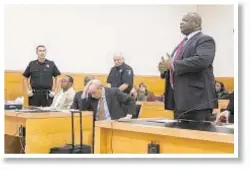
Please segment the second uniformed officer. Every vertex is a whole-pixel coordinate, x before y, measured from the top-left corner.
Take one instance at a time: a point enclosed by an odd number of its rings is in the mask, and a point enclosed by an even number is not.
[[[111,68],[110,72],[107,79],[107,83],[109,83],[111,87],[116,87],[120,89],[120,91],[122,91],[129,94],[131,90],[133,87],[133,80],[134,76],[133,69],[128,65],[124,62],[124,57],[123,59],[122,53],[115,53],[114,56],[114,62],[115,66]]]
[[[27,92],[29,99],[29,106],[50,106],[53,100],[54,95],[58,88],[58,81],[57,77],[61,74],[54,62],[46,59],[46,47],[43,45],[38,45],[36,49],[36,53],[38,57],[38,59],[30,62],[23,74],[24,78],[24,85],[27,91]],[[55,82],[53,85],[53,76],[55,78]],[[28,81],[30,77],[30,83],[29,85]]]

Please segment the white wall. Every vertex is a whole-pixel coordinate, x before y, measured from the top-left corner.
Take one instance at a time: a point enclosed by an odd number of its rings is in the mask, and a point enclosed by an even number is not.
[[[46,44],[48,51],[48,58],[55,61],[59,68],[63,72],[94,73],[108,73],[113,64],[112,57],[113,52],[117,50],[124,52],[126,62],[134,68],[135,74],[140,75],[159,75],[156,67],[161,56],[168,52],[170,53],[176,45],[182,38],[179,29],[179,25],[182,15],[187,12],[193,12],[198,10],[202,15],[204,32],[215,36],[217,43],[217,54],[215,68],[216,76],[233,76],[233,67],[228,68],[228,64],[220,62],[226,58],[233,61],[233,54],[229,52],[232,45],[230,41],[225,42],[221,36],[226,30],[220,29],[226,26],[225,24],[218,22],[219,18],[223,19],[230,18],[228,24],[232,25],[231,20],[233,15],[224,14],[219,16],[215,12],[221,12],[221,7],[207,9],[204,5],[199,7],[195,5],[183,6],[178,5],[174,6],[152,6],[147,5],[131,6],[126,5],[122,6],[114,5],[97,6],[77,5],[9,5],[5,7],[5,70],[24,70],[30,60],[36,59],[35,48],[38,44]],[[224,71],[217,64],[223,65],[232,71]],[[213,11],[213,15],[206,15],[208,10]],[[224,34],[224,40],[228,35]],[[227,8],[226,11],[231,12]],[[212,23],[217,22],[217,24]]]
[[[198,11],[200,14],[203,20],[202,27],[203,25],[203,32],[210,35],[215,39],[216,43],[216,52],[214,64],[214,72],[216,76],[221,77],[233,77],[234,75],[234,35],[233,31],[234,25],[234,6],[232,5],[205,5],[203,6],[198,6]]]

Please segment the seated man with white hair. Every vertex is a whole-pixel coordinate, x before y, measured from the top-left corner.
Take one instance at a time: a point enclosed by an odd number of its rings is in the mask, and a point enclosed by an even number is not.
[[[136,103],[132,97],[128,94],[122,92],[117,88],[112,88],[104,87],[99,80],[95,79],[89,82],[86,86],[81,97],[82,97],[81,110],[87,110],[88,108],[92,108],[94,112],[95,118],[95,120],[114,120],[122,118],[125,119],[131,119],[133,115],[136,115]],[[128,109],[124,109],[125,106]],[[127,110],[127,113],[124,111]]]

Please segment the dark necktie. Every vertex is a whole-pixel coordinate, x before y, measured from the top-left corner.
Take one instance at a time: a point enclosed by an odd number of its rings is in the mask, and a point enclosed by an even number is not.
[[[177,60],[179,56],[182,51],[185,41],[186,43],[187,38],[186,38],[182,40],[180,44],[179,44],[175,54],[173,57],[173,61]],[[173,71],[174,70],[170,69],[170,83],[173,89]]]

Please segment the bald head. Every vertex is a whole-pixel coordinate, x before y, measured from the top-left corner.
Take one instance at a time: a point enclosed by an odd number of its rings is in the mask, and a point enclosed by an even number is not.
[[[101,81],[97,79],[92,79],[90,82],[90,87],[97,87],[101,86]]]
[[[185,35],[187,35],[195,31],[203,29],[201,27],[202,21],[200,15],[196,13],[188,13],[184,15],[180,24],[180,28],[182,33]]]
[[[100,99],[102,95],[102,89],[103,87],[100,81],[101,80],[94,79],[89,82],[90,83],[88,91],[89,95],[90,93],[92,97],[98,99]]]
[[[115,52],[113,56],[114,63],[116,67],[118,67],[124,63],[124,57],[122,56],[122,52]]]

